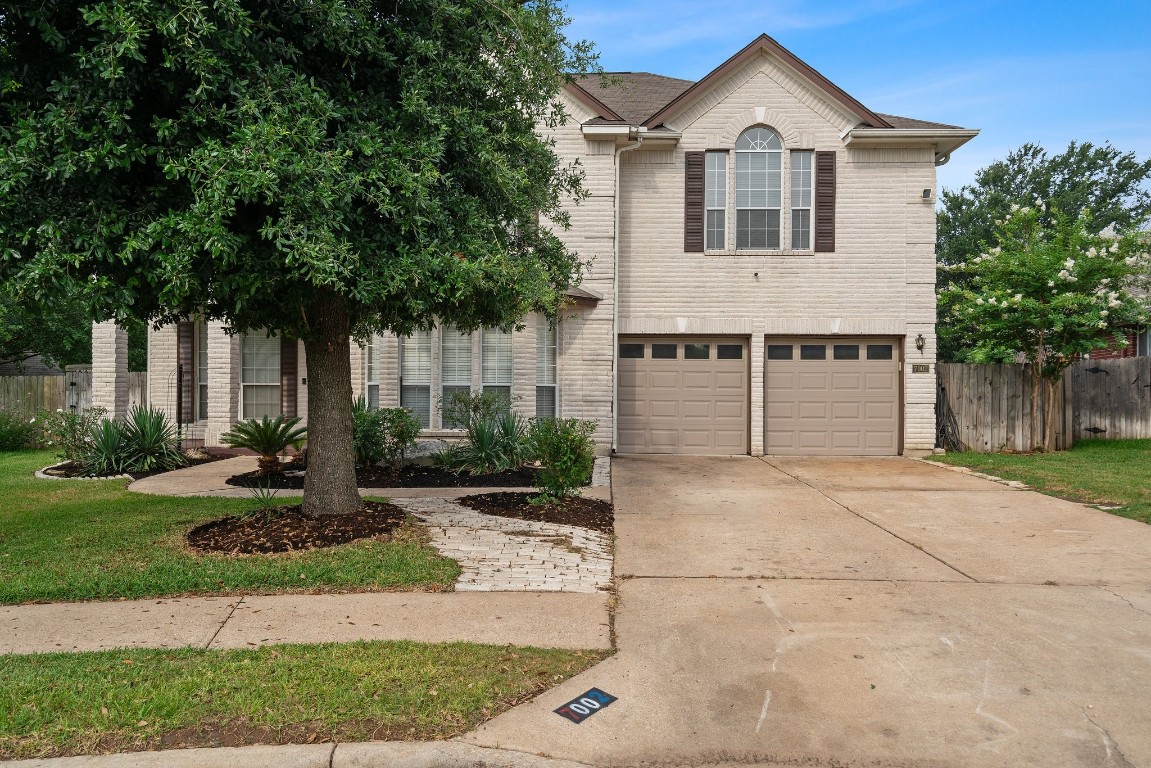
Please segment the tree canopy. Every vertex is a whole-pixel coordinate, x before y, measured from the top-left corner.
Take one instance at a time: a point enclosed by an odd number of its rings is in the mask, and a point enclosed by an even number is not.
[[[99,3],[16,3],[0,19],[0,81],[7,90],[0,111],[0,276],[26,296],[53,296],[82,280],[94,315],[168,322],[195,316],[223,319],[235,332],[262,329],[305,341],[309,378],[309,476],[304,507],[313,513],[349,511],[358,504],[352,472],[349,338],[446,322],[464,329],[510,325],[528,311],[555,312],[565,289],[579,279],[580,261],[537,217],[565,226],[564,200],[581,195],[579,167],[567,166],[535,131],[564,119],[557,95],[569,73],[593,67],[589,46],[563,37],[564,17],[553,0],[424,0],[418,1],[306,0],[260,3],[243,0],[109,0]]]
[[[995,245],[999,226],[1015,208],[1034,207],[1036,199],[1044,202],[1044,210],[1035,209],[1040,227],[1050,230],[1056,226],[1057,217],[1079,221],[1084,214],[1083,226],[1091,233],[1108,231],[1118,235],[1143,227],[1151,216],[1151,159],[1140,162],[1134,152],[1122,152],[1108,143],[1101,146],[1073,141],[1063,153],[1052,155],[1036,144],[1027,144],[976,172],[974,184],[942,192],[942,206],[938,214],[937,259],[941,267],[967,262]],[[940,288],[940,357],[945,360],[965,360],[978,340],[968,335],[966,328],[949,323],[948,303],[953,295],[946,290],[967,279],[966,272],[941,269],[938,280]]]

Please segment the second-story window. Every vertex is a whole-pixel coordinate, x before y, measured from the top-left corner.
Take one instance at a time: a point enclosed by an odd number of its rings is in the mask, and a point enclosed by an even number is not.
[[[727,172],[728,154],[724,152],[707,152],[706,156],[705,179],[705,207],[706,211],[705,232],[707,250],[722,250],[726,248],[727,186]]]
[[[812,203],[813,177],[813,152],[809,150],[791,151],[791,210],[792,214],[791,231],[791,248],[797,250],[807,250],[811,248]]]
[[[741,250],[773,250],[781,248],[782,169],[782,143],[774,132],[764,127],[754,127],[742,133],[735,145],[736,193],[736,249]]]

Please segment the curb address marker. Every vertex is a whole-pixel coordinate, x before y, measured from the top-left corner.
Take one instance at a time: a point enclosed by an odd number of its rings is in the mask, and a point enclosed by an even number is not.
[[[617,700],[617,698],[597,688],[592,688],[580,696],[554,710],[555,713],[577,724],[581,723],[589,717]]]

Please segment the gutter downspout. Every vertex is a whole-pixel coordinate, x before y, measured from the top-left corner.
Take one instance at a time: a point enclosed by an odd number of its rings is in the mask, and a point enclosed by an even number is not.
[[[619,298],[620,292],[619,285],[620,233],[621,155],[639,148],[643,141],[643,135],[637,131],[636,140],[633,144],[618,148],[615,153],[614,218],[613,233],[613,299],[612,336],[613,340],[612,351],[612,425],[611,454],[616,453],[618,426],[618,378]]]

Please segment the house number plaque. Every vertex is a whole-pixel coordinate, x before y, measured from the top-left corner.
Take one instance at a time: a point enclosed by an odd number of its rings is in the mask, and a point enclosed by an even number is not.
[[[930,364],[912,364],[912,373],[930,373]]]

